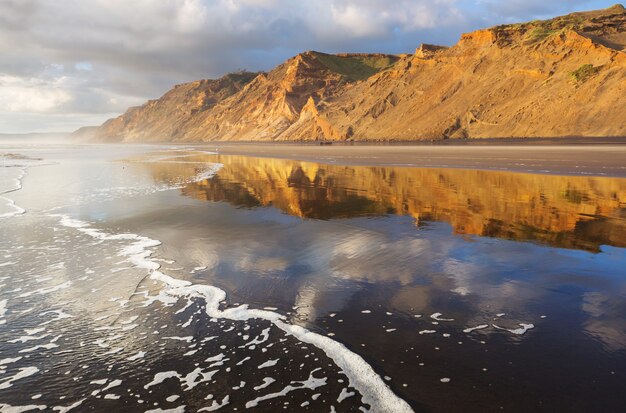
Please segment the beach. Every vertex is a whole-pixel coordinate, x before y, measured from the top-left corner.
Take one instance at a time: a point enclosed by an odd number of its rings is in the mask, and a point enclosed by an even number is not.
[[[504,141],[499,144],[491,144],[489,140],[464,144],[426,145],[382,144],[376,145],[360,144],[350,145],[280,144],[210,143],[200,147],[217,149],[220,153],[279,158],[353,165],[371,166],[375,165],[388,166],[458,168],[492,170],[503,170],[519,172],[564,175],[590,175],[620,177],[626,177],[626,145],[616,144],[610,140],[603,144],[594,145],[592,140],[582,140],[580,144],[572,144],[562,140],[557,144],[532,141],[534,144],[521,144],[520,140]]]
[[[2,158],[0,195],[5,199],[0,220],[0,336],[0,406],[3,410],[82,411],[331,411],[414,412],[554,411],[619,411],[625,402],[621,390],[626,370],[623,263],[626,259],[624,150],[621,146],[496,147],[237,145],[52,145],[24,146],[2,144]]]

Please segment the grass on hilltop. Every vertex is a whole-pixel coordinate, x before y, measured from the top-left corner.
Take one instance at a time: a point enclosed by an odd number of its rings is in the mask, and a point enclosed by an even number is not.
[[[367,79],[378,72],[387,68],[396,62],[399,58],[395,56],[383,55],[351,55],[343,56],[324,54],[320,53],[315,56],[321,63],[329,69],[344,76],[351,81],[357,81]]]

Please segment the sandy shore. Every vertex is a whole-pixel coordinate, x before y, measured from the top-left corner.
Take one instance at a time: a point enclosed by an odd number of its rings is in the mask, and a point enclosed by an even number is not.
[[[421,167],[434,167],[493,170],[504,170],[520,172],[566,175],[586,175],[595,176],[626,177],[626,145],[530,145],[498,146],[494,145],[466,146],[357,145],[331,145],[327,146],[286,144],[250,144],[213,143],[201,146],[209,150],[216,150],[221,153],[274,158],[283,158],[306,161],[352,165],[375,165]]]

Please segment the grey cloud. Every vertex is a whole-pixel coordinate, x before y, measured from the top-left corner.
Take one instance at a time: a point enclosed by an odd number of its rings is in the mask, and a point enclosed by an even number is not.
[[[489,19],[498,21],[502,23],[524,21],[541,18],[549,18],[553,16],[565,14],[578,10],[593,9],[611,6],[610,2],[582,0],[559,0],[555,1],[535,0],[511,0],[507,1],[493,0],[480,0],[478,4],[482,4]]]
[[[538,7],[545,3],[534,0],[525,9],[522,1],[498,2],[493,0],[396,0],[391,6],[388,0],[238,0],[146,0],[135,2],[116,0],[3,0],[0,5],[0,75],[24,78],[25,84],[37,79],[41,93],[30,91],[38,100],[53,96],[51,89],[64,92],[70,97],[37,106],[45,109],[49,120],[57,113],[85,116],[85,122],[94,120],[93,114],[101,113],[98,124],[110,113],[122,112],[126,107],[160,95],[174,84],[201,78],[212,78],[237,69],[267,70],[298,52],[311,49],[329,52],[410,52],[422,42],[449,44],[455,41],[461,32],[476,28],[507,13],[517,14],[519,10],[544,11]],[[4,120],[0,127],[14,132],[18,126]],[[77,70],[76,63],[90,63],[92,70]],[[6,120],[10,115],[6,103],[0,110]],[[563,9],[572,2],[556,1]],[[53,65],[64,68],[54,73],[49,69]],[[42,123],[29,129],[46,128]],[[34,106],[30,112],[40,112]]]

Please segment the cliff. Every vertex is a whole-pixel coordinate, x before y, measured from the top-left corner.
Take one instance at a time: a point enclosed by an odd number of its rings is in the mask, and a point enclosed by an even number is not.
[[[97,130],[96,138],[108,141],[200,141],[223,140],[260,141],[303,140],[403,140],[513,137],[626,136],[626,8],[616,5],[608,9],[567,15],[550,20],[495,27],[466,34],[451,48],[423,44],[411,55],[352,54],[332,55],[306,51],[267,73],[230,75],[218,80],[194,82],[176,87],[161,98],[108,121]]]
[[[151,100],[139,107],[130,108],[121,116],[107,121],[93,132],[96,139],[101,141],[116,142],[120,141],[145,142],[172,141],[181,139],[185,134],[187,129],[197,116],[210,110],[218,103],[234,95],[255,77],[257,73],[242,72],[227,75],[217,80],[203,80],[177,85],[160,98],[156,100]]]

